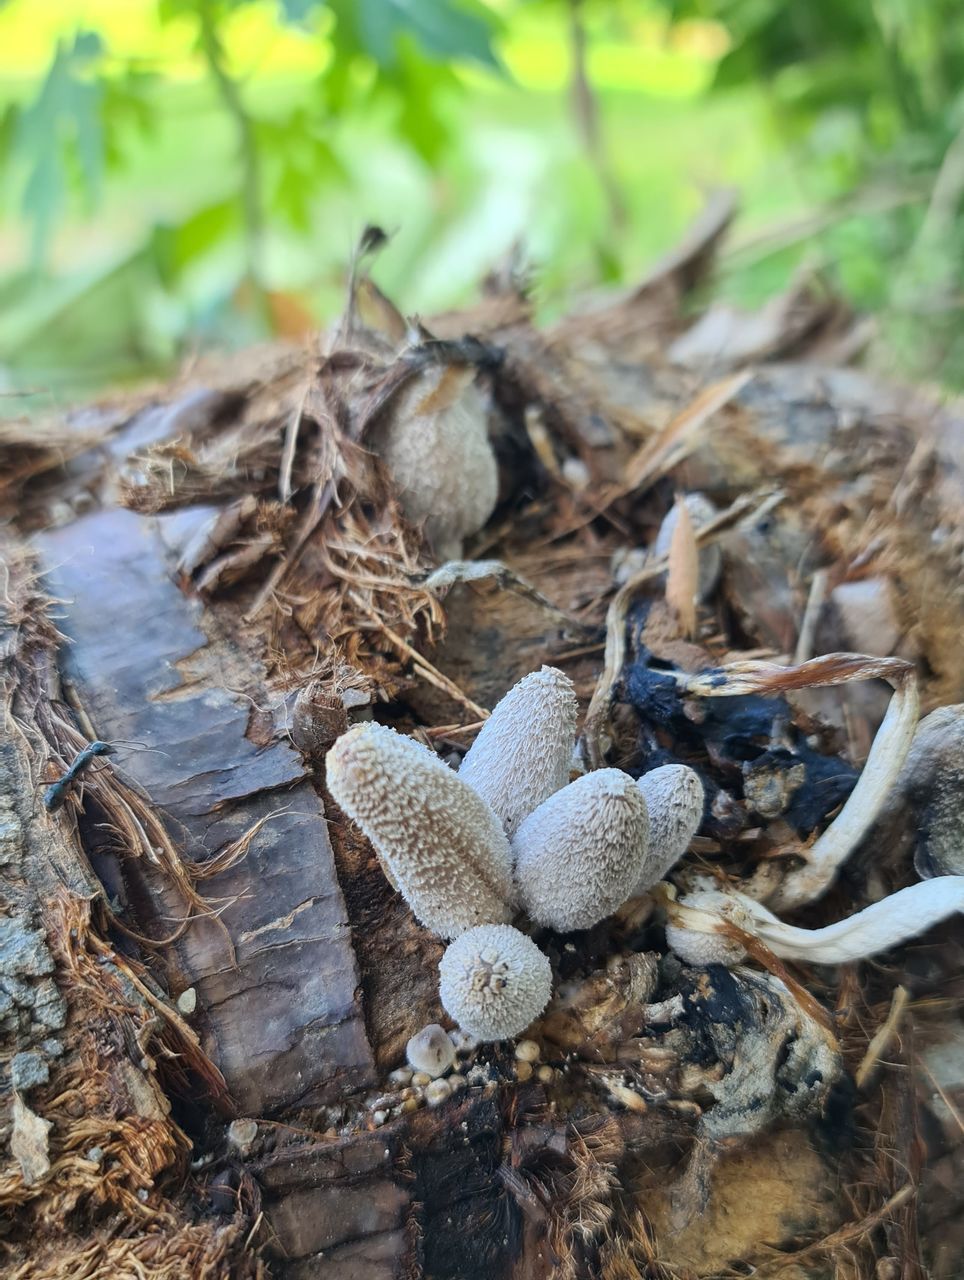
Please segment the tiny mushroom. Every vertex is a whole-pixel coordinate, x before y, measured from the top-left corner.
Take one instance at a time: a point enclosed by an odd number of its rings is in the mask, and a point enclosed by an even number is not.
[[[441,1000],[444,1008],[466,1031],[484,1041],[502,1040],[519,1035],[543,1011],[551,995],[552,974],[549,960],[530,938],[508,925],[483,925],[465,932],[448,946],[439,963]]]
[[[524,677],[499,701],[462,762],[458,775],[488,802],[502,822],[511,839],[523,819],[550,796],[568,784],[578,707],[573,684],[563,672],[545,665],[540,670]]]
[[[639,879],[631,896],[640,896],[662,879],[686,851],[702,820],[704,808],[704,789],[698,774],[687,766],[675,764],[658,767],[641,776],[636,782],[645,799],[649,817],[649,840]]]
[[[649,823],[645,798],[633,779],[618,769],[607,768],[587,773],[550,797],[522,822],[513,841],[517,880],[523,905],[534,921],[562,932],[590,928],[625,903],[639,880],[648,851]]]
[[[338,739],[326,757],[327,783],[334,800],[362,829],[419,921],[444,938],[451,938],[478,924],[511,920],[513,895],[510,847],[496,815],[480,796],[420,743],[372,721],[352,728]]]
[[[740,942],[719,932],[727,922],[754,936],[779,957],[821,964],[836,964],[867,958],[910,939],[941,921],[964,910],[964,876],[941,876],[911,885],[838,922],[813,930],[787,925],[757,901],[737,892],[701,891],[689,895],[668,907],[667,941],[673,951],[686,962],[700,967],[712,963],[735,964],[747,954]]]
[[[434,1079],[444,1074],[455,1060],[456,1052],[455,1047],[447,1032],[438,1024],[429,1024],[411,1038],[407,1043],[406,1052],[407,1061],[414,1071],[424,1072]]]

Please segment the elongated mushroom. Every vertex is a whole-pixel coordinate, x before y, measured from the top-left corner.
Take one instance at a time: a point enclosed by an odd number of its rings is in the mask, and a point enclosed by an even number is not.
[[[510,847],[496,815],[479,795],[433,754],[413,740],[375,722],[354,727],[338,739],[326,756],[327,785],[335,801],[362,829],[421,924],[447,939],[479,924],[511,920],[513,895]]]
[[[577,702],[572,682],[562,671],[545,666],[523,678],[499,701],[461,764],[458,775],[485,799],[500,818],[508,835],[512,838],[522,820],[550,796],[568,783],[575,737]]]
[[[439,963],[440,997],[444,1008],[463,1030],[484,1041],[508,1039],[519,1034],[543,1011],[551,995],[552,975],[549,960],[530,938],[508,925],[483,925],[465,932],[447,947]]]
[[[370,437],[374,449],[383,457],[398,488],[405,514],[412,523],[422,523],[440,561],[460,557],[463,540],[482,527],[495,507],[498,490],[498,475],[494,453],[488,437],[488,418],[485,402],[474,381],[476,371],[470,365],[429,365],[398,392]]]
[[[662,879],[686,851],[702,820],[704,808],[704,789],[698,774],[685,765],[668,765],[659,767],[641,776],[636,782],[646,802],[649,819],[649,836],[639,878],[631,896],[640,896]]]
[[[964,876],[943,876],[913,884],[845,919],[812,931],[785,924],[764,906],[743,894],[709,890],[696,892],[668,906],[667,941],[674,952],[687,963],[703,966],[709,963],[737,964],[747,953],[739,940],[726,932],[727,923],[757,938],[778,957],[822,964],[836,964],[866,958],[906,941],[941,921],[964,910]]]
[[[645,799],[633,779],[618,769],[601,769],[585,775],[548,798],[521,823],[513,841],[517,880],[523,905],[536,923],[561,931],[587,929],[616,910],[629,897],[638,880],[648,852],[649,822]]]

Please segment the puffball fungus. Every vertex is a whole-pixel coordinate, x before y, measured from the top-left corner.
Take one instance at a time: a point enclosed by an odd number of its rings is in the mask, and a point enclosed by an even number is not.
[[[636,782],[646,802],[649,818],[648,851],[642,865],[640,877],[631,896],[640,896],[662,879],[686,851],[702,820],[704,808],[703,785],[697,773],[687,766],[675,764],[659,767],[641,776]]]
[[[522,822],[511,845],[516,859],[516,876],[523,904],[534,922],[561,931],[587,929],[615,911],[632,894],[648,852],[649,822],[645,799],[633,779],[618,769],[606,768],[585,774],[550,797]]]
[[[432,365],[423,370],[397,393],[382,423],[372,434],[372,447],[384,459],[395,481],[406,517],[415,524],[424,522],[425,531],[441,561],[460,557],[463,539],[480,530],[493,511],[498,493],[498,475],[494,452],[488,437],[488,420],[484,398],[474,383],[475,369],[465,365]]]
[[[466,1031],[484,1041],[502,1040],[518,1035],[544,1010],[551,995],[552,974],[549,961],[532,940],[510,925],[481,925],[462,934],[447,947],[439,963],[441,1002],[446,1011]]]
[[[362,828],[419,921],[444,938],[452,938],[477,924],[509,921],[513,896],[511,856],[508,840],[495,814],[476,792],[422,745],[376,722],[355,726],[339,738],[326,756],[327,783],[334,800]]]
[[[406,1048],[407,1061],[414,1071],[424,1072],[433,1078],[441,1076],[455,1062],[456,1050],[448,1034],[438,1023],[425,1026],[408,1041]]]
[[[511,839],[521,821],[551,795],[568,784],[578,706],[572,681],[562,672],[545,664],[540,671],[525,676],[499,701],[462,762],[458,775],[491,805]]]

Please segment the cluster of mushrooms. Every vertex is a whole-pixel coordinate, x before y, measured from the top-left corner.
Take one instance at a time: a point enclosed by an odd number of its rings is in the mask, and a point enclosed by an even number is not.
[[[704,792],[697,772],[681,764],[657,767],[635,780],[618,768],[600,768],[571,780],[578,706],[572,682],[559,670],[545,666],[516,684],[494,709],[456,772],[420,742],[373,721],[356,725],[336,740],[326,757],[328,786],[333,798],[369,839],[391,884],[403,895],[421,924],[449,942],[439,964],[441,1005],[461,1029],[483,1042],[517,1037],[543,1012],[553,992],[550,960],[519,925],[531,924],[563,933],[587,929],[657,886],[686,851],[703,818]],[[666,942],[681,960],[692,965],[736,964],[746,956],[739,931],[756,936],[778,956],[833,964],[883,951],[964,907],[964,877],[946,876],[913,885],[841,922],[814,931],[787,926],[760,903],[741,893],[700,887],[671,906]]]

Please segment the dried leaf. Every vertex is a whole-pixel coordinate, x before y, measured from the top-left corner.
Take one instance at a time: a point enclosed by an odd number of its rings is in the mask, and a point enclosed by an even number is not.
[[[694,528],[687,505],[680,494],[676,504],[677,518],[670,543],[665,597],[668,605],[674,610],[679,620],[682,632],[688,638],[692,638],[696,630],[696,602],[699,574],[699,557]]]

